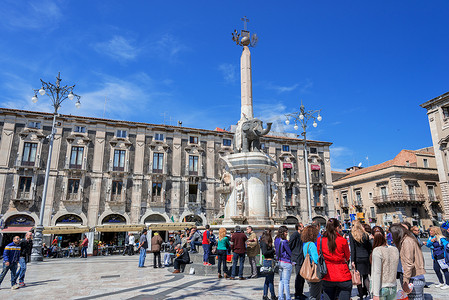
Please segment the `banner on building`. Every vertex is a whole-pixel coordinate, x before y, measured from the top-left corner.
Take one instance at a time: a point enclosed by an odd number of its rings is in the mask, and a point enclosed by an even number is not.
[[[312,164],[311,166],[311,170],[314,171],[319,171],[320,169],[320,165]]]

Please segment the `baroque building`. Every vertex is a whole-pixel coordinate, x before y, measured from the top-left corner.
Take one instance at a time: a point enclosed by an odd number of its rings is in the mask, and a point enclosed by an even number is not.
[[[209,130],[66,115],[58,115],[56,133],[51,160],[47,197],[45,206],[44,227],[75,224],[92,228],[108,224],[142,224],[172,222],[196,222],[200,224],[220,224],[223,213],[219,190],[225,188],[223,156],[232,153],[234,133],[220,129]],[[22,225],[34,226],[38,222],[43,190],[46,163],[49,152],[48,136],[51,130],[52,114],[11,109],[0,109],[1,140],[0,145],[0,204],[4,230]],[[262,151],[277,162],[277,171],[273,176],[273,183],[270,189],[274,224],[291,223],[308,219],[303,148],[303,139],[278,136],[264,136],[261,140]],[[329,142],[308,141],[313,213],[316,218],[334,216],[333,193],[330,167]]]
[[[449,141],[449,92],[448,92],[419,105],[426,109],[429,122],[430,129],[439,177],[442,194],[442,198],[444,210],[444,218],[449,220],[449,157],[448,155],[449,149],[448,145]]]
[[[364,168],[358,167],[352,167],[343,172],[332,172],[333,178],[335,201],[338,216],[348,230],[352,220],[358,219],[370,225],[389,226],[393,223],[405,221],[426,229],[430,226],[439,224],[442,220],[443,210],[441,195],[441,189],[438,177],[437,165],[432,147],[415,151],[403,150],[393,159],[380,164]]]

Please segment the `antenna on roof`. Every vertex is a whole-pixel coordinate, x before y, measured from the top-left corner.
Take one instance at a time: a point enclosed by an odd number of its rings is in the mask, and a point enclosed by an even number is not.
[[[106,93],[105,98],[104,107],[103,118],[105,118],[106,107],[107,101],[107,95]]]

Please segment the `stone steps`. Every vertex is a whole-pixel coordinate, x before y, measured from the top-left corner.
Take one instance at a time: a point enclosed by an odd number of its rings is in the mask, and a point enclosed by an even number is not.
[[[214,264],[211,266],[203,266],[203,253],[196,253],[194,254],[190,253],[190,258],[191,264],[186,265],[184,273],[189,275],[191,267],[195,271],[194,275],[207,276],[218,276],[218,267],[217,265],[218,261],[215,255],[211,255],[215,258],[209,261]],[[245,257],[243,276],[247,277],[251,275],[251,268],[248,257]],[[232,262],[227,262],[228,272],[228,276],[231,276]],[[166,269],[172,273],[175,268],[170,267]],[[238,275],[238,265],[236,273]]]

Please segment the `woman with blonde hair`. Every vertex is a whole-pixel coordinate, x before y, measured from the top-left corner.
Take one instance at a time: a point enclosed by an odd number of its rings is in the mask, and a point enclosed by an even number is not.
[[[369,234],[365,230],[363,224],[358,220],[353,221],[353,227],[350,233],[350,242],[351,254],[352,268],[357,270],[360,274],[362,281],[361,285],[357,285],[357,287],[360,300],[365,296],[368,296],[369,286],[369,280],[368,276],[371,272],[371,267],[370,258],[372,250],[372,245],[370,241]]]
[[[229,239],[226,235],[227,231],[226,232],[226,228],[223,227],[219,229],[219,235],[217,245],[218,270],[218,278],[222,278],[221,269],[223,265],[223,269],[224,277],[228,279],[228,274],[227,276],[228,271],[226,263],[227,255],[230,244]]]
[[[439,287],[444,290],[449,288],[449,272],[448,267],[446,263],[446,247],[448,242],[444,236],[443,236],[440,228],[435,226],[431,226],[429,230],[429,234],[430,236],[426,244],[431,250],[433,261],[433,267],[440,283],[435,285],[437,289]],[[442,272],[445,278],[446,284],[444,284],[443,277],[441,273]]]

